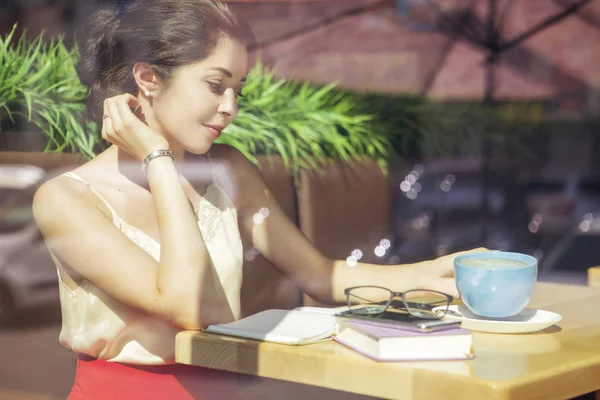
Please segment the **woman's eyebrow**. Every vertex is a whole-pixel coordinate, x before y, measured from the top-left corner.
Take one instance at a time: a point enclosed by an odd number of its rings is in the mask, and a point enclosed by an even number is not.
[[[230,71],[224,68],[220,67],[214,67],[206,69],[209,70],[213,70],[218,71],[222,73],[229,78],[230,78],[234,75]],[[244,83],[247,79],[247,77],[245,76],[239,80]]]

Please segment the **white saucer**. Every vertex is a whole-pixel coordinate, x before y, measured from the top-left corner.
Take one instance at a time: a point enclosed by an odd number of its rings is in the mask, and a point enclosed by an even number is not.
[[[447,314],[443,319],[457,319],[461,320],[461,327],[468,330],[492,333],[529,333],[539,331],[555,324],[562,319],[561,315],[548,311],[536,309],[525,309],[515,316],[504,318],[488,318],[479,316],[474,314],[464,305],[449,305]]]

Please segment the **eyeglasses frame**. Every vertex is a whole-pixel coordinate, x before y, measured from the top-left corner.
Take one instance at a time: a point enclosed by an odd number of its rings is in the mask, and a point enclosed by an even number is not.
[[[344,289],[344,293],[346,296],[347,301],[346,301],[349,311],[353,312],[350,303],[350,293],[353,289],[362,288],[371,288],[382,289],[390,292],[390,297],[382,311],[379,313],[370,315],[381,315],[389,308],[394,298],[400,298],[407,312],[412,316],[425,319],[440,319],[444,317],[450,304],[454,301],[454,297],[446,293],[435,290],[427,289],[413,289],[403,292],[397,292],[385,287],[373,285],[361,285]],[[412,314],[405,296],[406,293],[415,292],[419,291],[435,293],[446,297],[447,300],[446,305],[446,312],[441,316],[433,316],[430,318]]]

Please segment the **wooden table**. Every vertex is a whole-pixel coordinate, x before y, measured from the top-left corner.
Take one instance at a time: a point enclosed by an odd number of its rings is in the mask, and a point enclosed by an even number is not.
[[[557,325],[535,334],[507,335],[474,333],[476,359],[464,361],[377,363],[335,342],[331,341],[302,346],[290,346],[198,332],[181,332],[177,338],[177,362],[306,384],[372,396],[394,399],[565,399],[600,389],[600,290],[596,288],[545,283],[538,283],[529,307],[546,309],[560,314],[564,317]]]

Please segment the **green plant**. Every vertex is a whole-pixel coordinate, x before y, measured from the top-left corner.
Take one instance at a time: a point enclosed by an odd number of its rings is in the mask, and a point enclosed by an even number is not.
[[[19,116],[35,126],[48,137],[46,152],[59,152],[66,151],[79,152],[89,158],[94,157],[94,149],[99,140],[98,130],[96,125],[84,120],[86,89],[78,80],[75,70],[75,63],[78,58],[78,47],[75,45],[69,49],[65,44],[62,36],[45,41],[42,33],[33,40],[27,39],[24,32],[15,44],[16,24],[10,33],[0,39],[0,120],[8,118],[15,124],[15,117]]]
[[[361,112],[355,97],[351,94],[335,90],[335,84],[320,87],[306,83],[301,83],[277,77],[259,62],[251,71],[244,89],[244,94],[239,101],[239,114],[218,141],[238,148],[247,158],[254,161],[257,154],[280,155],[289,171],[295,172],[301,167],[318,168],[320,163],[329,159],[347,161],[363,158],[377,159],[384,170],[391,147],[386,133],[373,130],[374,115]]]
[[[391,156],[401,160],[419,156],[423,133],[423,128],[420,121],[424,105],[428,102],[424,97],[400,94],[396,95],[369,93],[355,93],[354,95],[359,108],[363,113],[376,116],[372,121],[372,131],[385,133],[392,147]]]
[[[258,62],[251,72],[242,97],[239,102],[240,113],[218,141],[236,147],[249,159],[256,162],[255,154],[280,155],[289,171],[296,171],[301,167],[318,167],[319,163],[329,159],[348,160],[362,158],[377,159],[383,168],[391,151],[387,135],[373,130],[374,116],[358,111],[355,97],[351,94],[335,90],[335,85],[317,86],[278,78]],[[0,40],[0,119],[9,118],[14,124],[15,116],[21,116],[38,127],[48,138],[47,151],[77,151],[89,158],[95,157],[95,150],[102,149],[98,126],[84,120],[86,88],[80,84],[74,68],[79,56],[77,44],[69,48],[63,43],[63,36],[44,41],[43,34],[33,40],[27,40],[24,34],[15,44],[16,25],[9,35]]]
[[[487,140],[491,147],[494,155],[531,156],[531,141],[539,136],[541,123],[544,119],[543,105],[535,101],[514,101],[487,106],[477,101],[443,101],[425,98],[421,96],[362,94],[358,99],[364,112],[377,116],[374,130],[386,132],[396,154],[403,158],[480,154],[482,141]]]
[[[481,153],[481,144],[483,140],[487,141],[492,151],[492,155],[515,157],[528,156],[529,149],[528,142],[539,133],[538,128],[543,119],[543,107],[536,101],[525,101],[500,103],[493,106],[485,105],[479,102],[451,102],[429,101],[420,107],[418,113],[419,125],[421,129],[423,151],[429,155],[467,154],[472,153],[477,154]]]

